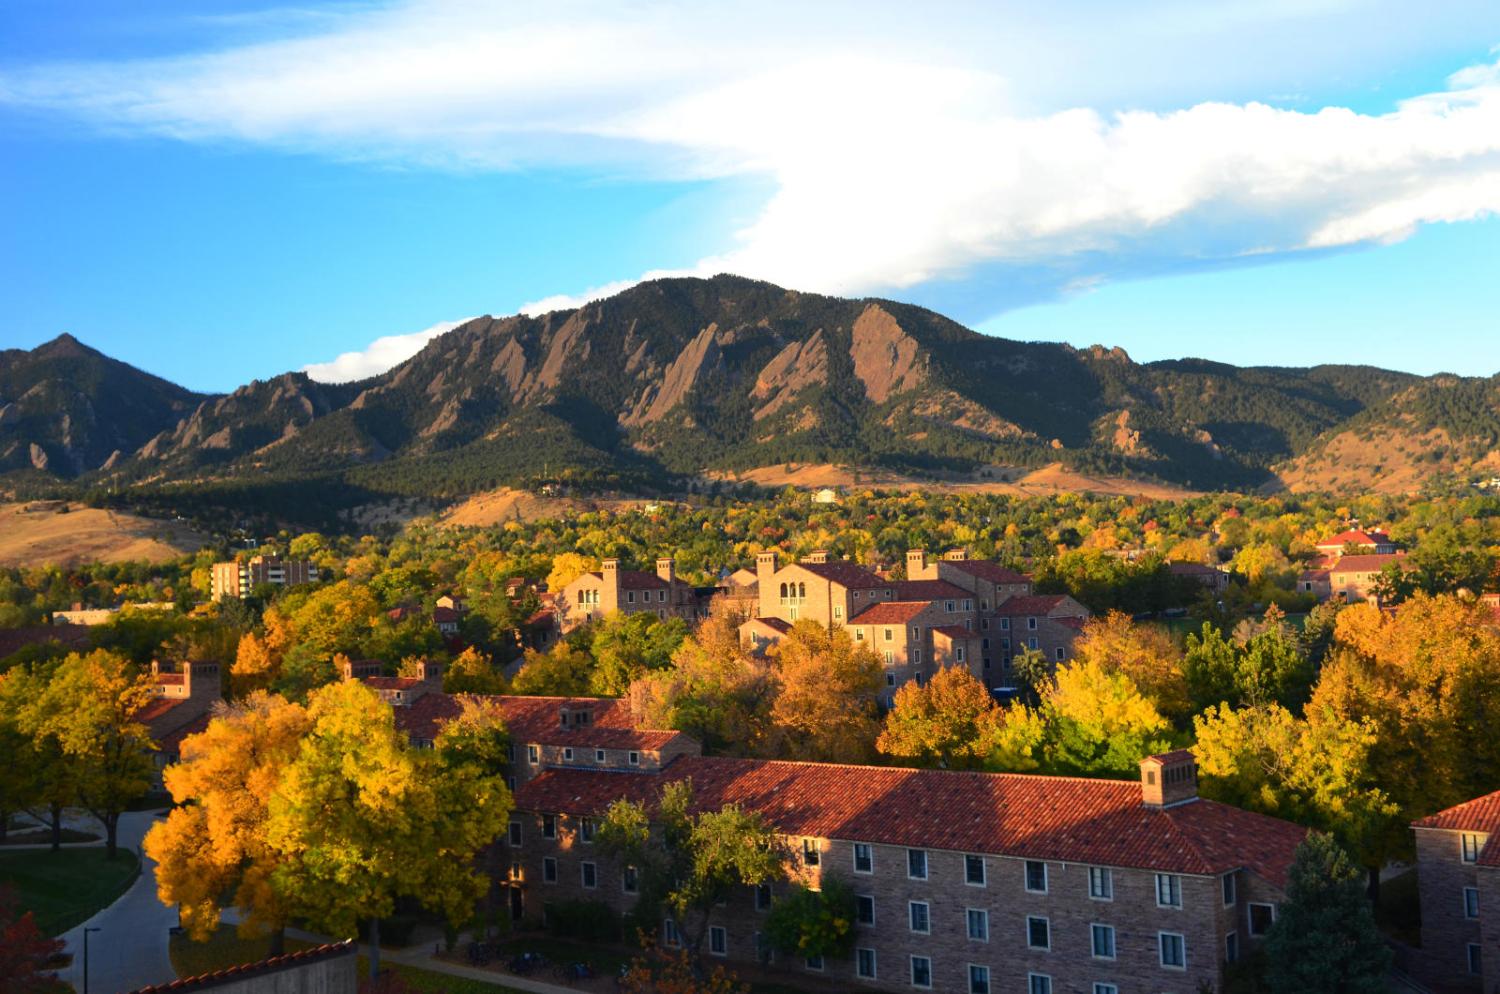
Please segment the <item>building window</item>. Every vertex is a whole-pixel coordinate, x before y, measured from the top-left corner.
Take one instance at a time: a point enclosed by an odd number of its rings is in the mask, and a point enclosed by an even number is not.
[[[914,649],[911,654],[912,657],[911,661],[915,664],[921,664],[921,649]]]
[[[595,863],[585,861],[580,864],[581,876],[581,884],[586,889],[595,889],[597,886],[597,868]]]
[[[1039,647],[1039,643],[1037,637],[1033,636],[1027,639],[1028,648],[1036,651]]]
[[[872,848],[869,844],[855,843],[853,847],[853,869],[855,873],[868,874],[873,872],[873,853]]]
[[[1464,910],[1464,916],[1471,919],[1479,917],[1479,897],[1477,888],[1469,887],[1463,888]]]
[[[854,628],[854,640],[857,642],[864,642],[865,637],[863,628]]]
[[[1248,906],[1249,920],[1249,932],[1251,936],[1264,936],[1269,932],[1275,918],[1274,906],[1270,904],[1252,903]]]
[[[1156,874],[1156,894],[1158,907],[1182,908],[1181,878],[1174,874]]]
[[[509,843],[511,846],[518,847],[522,845],[522,823],[518,820],[512,820],[509,824]]]
[[[1028,994],[1052,994],[1052,985],[1050,976],[1037,974],[1028,974]]]
[[[1238,932],[1232,932],[1225,935],[1225,956],[1226,962],[1231,963],[1239,962],[1239,953]]]
[[[802,857],[805,866],[816,866],[820,865],[820,852],[818,840],[809,838],[803,839],[802,852]]]
[[[1050,926],[1047,918],[1034,916],[1027,919],[1027,934],[1028,946],[1033,949],[1046,950],[1050,949]]]
[[[1010,631],[1010,620],[1007,616],[1000,618],[1000,629],[1003,631]]]
[[[821,972],[824,968],[824,959],[822,955],[810,956],[805,959],[805,965],[808,970]]]
[[[563,757],[565,761],[571,762],[574,758],[574,752],[572,747],[565,747],[563,750]]]
[[[833,617],[836,619],[843,619],[843,609],[841,605],[835,605],[833,608]]]
[[[1223,903],[1226,907],[1236,904],[1236,880],[1233,872],[1223,875],[1222,882],[1222,889]]]
[[[593,819],[585,817],[580,820],[579,829],[579,837],[582,842],[590,844],[594,841],[595,827]]]
[[[944,601],[944,609],[945,613],[955,613],[955,601],[951,600]]]
[[[967,884],[977,886],[986,886],[987,882],[985,861],[983,856],[977,855],[965,855],[965,880]]]
[[[1482,971],[1481,946],[1477,944],[1468,944],[1467,949],[1468,969],[1470,974],[1476,975],[1480,975]]]
[[[627,603],[631,604],[635,604],[635,595],[634,591],[627,591]]]
[[[1112,872],[1110,868],[1104,867],[1089,867],[1089,895],[1091,899],[1108,901],[1112,900]]]
[[[1480,834],[1465,833],[1461,835],[1462,858],[1465,863],[1473,863],[1477,861],[1482,846]]]
[[[606,752],[602,749],[597,749],[595,752],[595,756],[596,762],[601,764],[606,762]]]
[[[537,745],[532,744],[527,746],[527,755],[528,763],[536,766],[539,762],[539,750]]]
[[[912,955],[910,961],[911,986],[922,988],[931,988],[932,981],[931,961],[929,957]]]
[[[712,956],[727,956],[727,930],[721,926],[711,926],[709,930],[709,951]]]
[[[990,994],[990,972],[987,966],[970,964],[968,968],[970,994]]]
[[[924,880],[928,878],[928,872],[927,851],[918,849],[908,849],[908,878]]]
[[[627,864],[622,871],[622,892],[629,894],[634,894],[638,892],[639,880],[638,868]]]
[[[772,901],[772,891],[770,885],[766,884],[759,884],[754,887],[754,906],[756,911],[765,911],[770,908]]]
[[[1180,969],[1185,969],[1186,964],[1185,951],[1185,940],[1182,934],[1162,932],[1158,934],[1160,963],[1163,968]]]
[[[872,895],[856,895],[856,922],[861,925],[870,926],[875,926],[875,902]]]
[[[894,653],[890,650],[885,650],[883,654],[884,662],[886,666],[894,665],[895,661]]]
[[[989,938],[988,917],[988,910],[980,909],[966,909],[967,933],[969,940],[987,942]]]
[[[1112,926],[1101,924],[1092,924],[1091,929],[1091,942],[1092,954],[1093,958],[1112,960],[1116,958],[1115,931]]]
[[[886,672],[885,677],[887,686],[895,686],[895,674],[891,672]]]
[[[542,817],[542,833],[544,838],[556,838],[557,834],[557,825],[556,816],[545,813]]]
[[[930,912],[929,905],[925,902],[909,901],[909,927],[912,932],[926,934],[930,933]]]
[[[961,663],[965,661],[965,649],[962,645],[955,647],[955,658],[957,662]]]
[[[916,642],[921,639],[921,626],[913,626],[910,631],[911,631],[910,641]]]
[[[1046,893],[1048,889],[1047,876],[1047,867],[1045,862],[1028,860],[1025,864],[1025,888],[1028,892],[1037,893]]]
[[[857,948],[856,953],[856,975],[863,979],[877,979],[876,960],[876,953],[874,949],[868,948]]]
[[[553,857],[544,857],[543,864],[543,880],[547,883],[555,883],[557,880],[557,860]]]
[[[507,761],[511,763],[515,763],[516,755],[514,743],[508,743],[506,747],[506,753]]]
[[[636,751],[630,751],[628,755],[628,761],[629,765],[636,766],[640,765],[640,754]]]
[[[883,641],[888,642],[894,642],[893,629],[889,628],[883,628]]]
[[[1061,646],[1055,647],[1055,661],[1062,662],[1065,660],[1065,649]]]
[[[1095,983],[1092,988],[1093,994],[1118,994],[1118,989],[1117,985],[1105,983]]]
[[[680,936],[675,920],[669,917],[663,920],[663,944],[669,947],[677,947],[680,943]]]

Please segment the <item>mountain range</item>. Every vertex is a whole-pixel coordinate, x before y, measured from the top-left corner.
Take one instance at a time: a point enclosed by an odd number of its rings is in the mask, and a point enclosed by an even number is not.
[[[1054,463],[1090,473],[1157,481],[1199,489],[1415,489],[1438,474],[1493,475],[1500,467],[1500,378],[1424,377],[1362,365],[1237,367],[1195,359],[1137,364],[1119,349],[1011,341],[980,334],[929,310],[884,299],[834,299],[728,275],[651,281],[579,308],[544,315],[476,318],[432,340],[414,357],[371,379],[347,384],[321,384],[298,372],[250,383],[226,395],[197,394],[103,355],[66,335],[30,351],[0,351],[0,478],[16,484],[150,489],[179,484],[287,485],[316,480],[370,493],[450,498],[497,486],[568,480],[581,487],[660,491],[692,479],[791,463],[836,463],[941,480],[977,479],[1002,467],[1034,468]]]

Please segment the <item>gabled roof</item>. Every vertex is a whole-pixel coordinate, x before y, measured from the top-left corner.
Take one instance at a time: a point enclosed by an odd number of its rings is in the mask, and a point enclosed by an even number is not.
[[[691,779],[698,810],[715,810],[734,803],[759,813],[782,834],[1141,869],[1207,876],[1245,867],[1282,887],[1295,849],[1307,833],[1301,826],[1202,799],[1163,809],[1144,806],[1139,782],[684,756],[656,775],[551,768],[517,789],[516,804],[533,812],[599,815],[618,798],[652,805],[666,782]]]
[[[996,614],[1010,616],[1048,616],[1054,610],[1064,605],[1069,598],[1065,595],[1031,595],[1021,596],[1017,595],[1008,598],[996,607]]]
[[[888,586],[890,582],[880,577],[870,570],[856,563],[845,561],[831,561],[820,563],[800,562],[788,564],[802,568],[821,578],[851,589],[863,589]]]
[[[960,640],[966,640],[978,637],[976,633],[959,625],[947,625],[945,626],[937,626],[931,629],[934,634],[941,634],[951,639]]]
[[[361,677],[361,682],[372,689],[381,690],[408,690],[421,685],[422,681],[416,678],[380,676]]]
[[[439,606],[433,609],[432,616],[434,623],[456,622],[460,619],[460,614],[452,608]]]
[[[995,584],[1006,585],[1029,583],[1030,577],[988,560],[941,560],[945,565],[955,568],[972,576]]]
[[[657,574],[634,570],[618,569],[617,574],[621,589],[655,589],[668,588],[669,584]],[[594,571],[584,575],[592,576],[602,582],[604,578],[602,572]]]
[[[791,631],[792,627],[791,623],[780,618],[764,616],[746,620],[745,625],[757,625],[769,628],[783,635]]]
[[[1413,827],[1419,829],[1435,829],[1479,833],[1492,836],[1479,855],[1477,862],[1480,866],[1500,868],[1500,844],[1496,844],[1493,837],[1500,833],[1500,790],[1449,808],[1413,822]]]
[[[1374,546],[1382,544],[1390,544],[1391,540],[1388,534],[1377,530],[1369,531],[1351,529],[1319,542],[1318,548],[1333,547],[1342,548],[1349,545],[1366,546]]]
[[[1168,563],[1168,570],[1175,575],[1192,576],[1223,576],[1222,570],[1199,563],[1187,561],[1175,561]]]
[[[896,598],[902,601],[937,600],[973,598],[974,593],[944,580],[907,580],[892,582]]]
[[[1357,572],[1377,572],[1394,563],[1408,569],[1416,569],[1409,561],[1409,557],[1401,554],[1368,554],[1364,555],[1351,555],[1340,558],[1337,563],[1329,568],[1330,574]]]
[[[848,624],[852,626],[879,624],[898,624],[905,623],[931,607],[931,602],[926,600],[919,601],[890,601],[880,602],[872,605],[850,619]]]

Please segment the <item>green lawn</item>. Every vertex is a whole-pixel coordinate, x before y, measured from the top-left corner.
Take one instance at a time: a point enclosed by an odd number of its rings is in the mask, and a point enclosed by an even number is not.
[[[51,828],[28,828],[23,831],[10,830],[4,843],[7,846],[50,844],[52,840]],[[64,828],[60,834],[60,842],[65,843],[91,842],[100,840],[101,836],[95,833],[78,831],[73,829]]]
[[[14,887],[20,909],[34,912],[39,928],[49,935],[58,935],[81,923],[117,899],[135,879],[138,863],[136,855],[122,848],[113,861],[106,860],[103,847],[65,850],[0,853],[0,882]]]

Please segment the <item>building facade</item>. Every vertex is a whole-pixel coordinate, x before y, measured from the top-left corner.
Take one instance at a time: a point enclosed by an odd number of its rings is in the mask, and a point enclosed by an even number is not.
[[[666,557],[657,560],[655,573],[623,569],[618,559],[605,559],[600,570],[582,574],[556,593],[552,607],[565,633],[587,622],[617,611],[627,614],[650,613],[661,619],[676,617],[691,623],[705,616],[707,605],[696,589],[676,576],[674,558]]]
[[[310,562],[302,560],[283,560],[277,557],[258,555],[247,560],[220,562],[213,565],[211,575],[211,597],[216,601],[223,597],[243,599],[258,585],[267,584],[289,586],[318,581],[318,568]]]
[[[1490,844],[1500,831],[1500,790],[1414,822],[1421,919],[1421,955],[1418,971],[1422,980],[1441,990],[1488,992],[1500,989],[1500,844]]]
[[[702,949],[712,957],[767,964],[851,989],[922,990],[968,994],[1015,991],[1031,994],[1179,994],[1222,989],[1225,963],[1238,959],[1272,924],[1302,827],[1197,798],[1192,755],[1178,752],[1145,761],[1140,782],[882,768],[685,756],[654,770],[624,774],[559,765],[521,784],[507,841],[514,911],[535,921],[558,901],[596,900],[622,913],[632,908],[641,881],[630,868],[615,865],[594,845],[594,831],[611,803],[622,797],[650,806],[666,782],[690,779],[699,811],[734,803],[758,812],[781,834],[792,859],[791,879],[815,886],[832,874],[848,882],[857,895],[855,952],[845,960],[805,960],[772,952],[762,932],[766,913],[791,882],[745,889],[708,916]],[[683,940],[686,924],[665,919],[660,938],[668,946]]]

